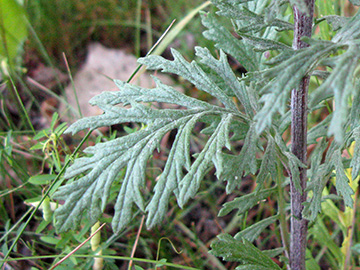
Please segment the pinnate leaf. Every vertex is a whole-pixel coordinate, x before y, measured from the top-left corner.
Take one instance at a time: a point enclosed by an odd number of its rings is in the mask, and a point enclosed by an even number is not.
[[[355,193],[349,184],[349,180],[345,173],[345,169],[343,163],[340,150],[338,148],[334,153],[333,158],[333,162],[336,172],[336,187],[337,193],[343,197],[346,206],[353,207],[353,202],[352,195]]]
[[[320,60],[326,56],[338,46],[329,42],[320,42],[307,48],[296,51],[285,51],[277,57],[268,62],[271,64],[276,64],[275,66],[259,73],[254,73],[250,75],[262,81],[266,81],[266,82],[260,91],[263,94],[260,100],[264,105],[255,117],[257,121],[257,130],[259,134],[267,127],[271,125],[274,114],[279,111],[284,113],[289,96],[290,90],[297,88],[300,82],[317,64]]]
[[[228,54],[232,55],[247,71],[255,71],[259,69],[259,56],[252,51],[250,47],[240,40],[236,38],[223,26],[220,23],[214,15],[210,13],[202,13],[202,22],[204,26],[208,28],[208,30],[204,31],[203,34],[206,38],[215,42],[215,47],[224,51]]]
[[[246,195],[244,195],[224,204],[222,208],[219,213],[219,216],[223,216],[226,215],[237,208],[239,215],[244,213],[257,204],[272,195],[276,190],[276,188],[271,188],[269,189],[262,190],[258,192],[254,192]]]
[[[353,135],[352,135],[355,140],[355,144],[353,156],[350,166],[352,167],[352,179],[356,179],[356,178],[360,173],[360,126],[357,127],[357,128],[353,130]]]
[[[314,98],[316,99],[316,95],[322,95],[323,92],[329,92],[334,94],[335,98],[335,103],[336,109],[333,113],[329,128],[329,135],[333,135],[338,142],[342,142],[344,135],[344,126],[348,117],[348,100],[351,94],[355,93],[355,86],[353,80],[355,70],[358,65],[358,61],[360,58],[360,41],[359,44],[351,43],[347,51],[338,57],[335,62],[336,65],[331,74],[317,90]]]
[[[231,110],[238,111],[234,103],[230,97],[223,90],[219,88],[213,80],[204,72],[198,64],[194,61],[190,63],[185,60],[177,50],[173,49],[171,51],[175,60],[171,61],[159,56],[151,55],[145,58],[140,58],[138,61],[139,63],[147,66],[147,69],[156,70],[162,70],[163,72],[167,72],[179,75],[193,84],[200,90],[207,92],[215,97],[224,104],[226,108],[233,109]]]
[[[260,235],[264,229],[278,220],[278,215],[275,215],[264,219],[252,225],[241,231],[234,236],[234,238],[240,240],[243,238],[250,242],[252,242],[256,240]]]
[[[162,84],[158,79],[154,78],[156,85],[155,89],[145,89],[115,80],[120,92],[105,92],[93,98],[90,103],[99,107],[105,112],[101,115],[82,119],[72,125],[67,132],[74,132],[87,128],[93,129],[105,125],[110,125],[128,122],[146,123],[145,128],[125,136],[87,148],[85,152],[88,156],[76,159],[74,163],[67,171],[65,177],[69,179],[81,174],[80,178],[62,187],[54,194],[54,198],[65,200],[65,204],[56,209],[56,226],[59,232],[74,228],[85,213],[91,223],[95,223],[101,215],[109,197],[111,185],[118,180],[120,171],[126,169],[125,175],[121,182],[121,187],[115,205],[115,212],[112,224],[113,230],[118,233],[131,221],[133,207],[137,206],[141,211],[148,212],[147,226],[151,227],[161,222],[166,212],[168,201],[171,194],[175,193],[180,206],[184,205],[186,201],[195,195],[206,171],[214,164],[216,169],[216,173],[221,175],[224,168],[222,150],[225,146],[230,149],[229,133],[235,121],[239,127],[247,121],[243,114],[239,112],[229,96],[218,88],[211,88],[215,85],[195,63],[189,64],[180,55],[175,52],[175,60],[184,71],[177,71],[172,61],[158,58],[142,59],[151,66],[181,74],[199,87],[206,90],[225,102],[229,108],[219,107],[187,96],[166,85]],[[147,205],[142,195],[145,179],[145,171],[147,163],[159,145],[163,136],[173,130],[178,130],[163,172],[159,177],[154,189],[155,194]],[[203,149],[192,163],[190,157],[190,139],[192,130],[197,122],[211,123],[213,131]],[[156,109],[147,105],[153,102],[171,103],[177,105],[180,109]],[[205,50],[203,57],[209,57]],[[217,59],[211,59],[215,64]]]
[[[227,261],[233,261],[240,262],[242,265],[235,269],[257,269],[262,270],[269,269],[280,269],[280,267],[272,261],[270,257],[267,256],[263,253],[257,248],[245,239],[239,240],[235,239],[227,234],[218,235],[218,239],[214,241],[211,245],[212,250],[210,251],[213,255],[221,257]]]

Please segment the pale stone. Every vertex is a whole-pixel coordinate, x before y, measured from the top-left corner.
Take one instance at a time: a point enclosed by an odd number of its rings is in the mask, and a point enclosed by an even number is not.
[[[83,116],[93,116],[103,113],[98,107],[89,105],[90,99],[104,91],[117,91],[118,89],[112,80],[107,77],[123,81],[127,81],[138,65],[136,61],[136,57],[127,53],[123,50],[119,49],[111,49],[105,47],[99,43],[94,43],[89,46],[86,60],[82,68],[78,71],[74,77],[74,83],[76,92],[81,110]],[[134,84],[146,88],[154,88],[154,82],[148,73],[144,73],[131,82]],[[74,111],[78,111],[75,97],[72,85],[70,84],[65,90],[66,98],[70,106],[74,107]],[[61,104],[60,109],[60,113],[67,122],[74,122],[79,119],[79,115],[69,117],[69,111],[64,104]],[[157,74],[161,81],[167,84],[173,84],[172,78],[163,74]]]

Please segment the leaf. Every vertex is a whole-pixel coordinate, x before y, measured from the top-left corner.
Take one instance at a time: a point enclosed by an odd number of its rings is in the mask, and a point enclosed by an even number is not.
[[[349,184],[349,180],[345,173],[345,169],[343,165],[340,149],[337,150],[335,150],[333,157],[333,161],[336,172],[336,187],[337,193],[343,197],[346,206],[353,207],[353,202],[352,195],[355,193]]]
[[[2,45],[0,47],[0,60],[5,59],[9,60],[10,65],[13,65],[15,59],[18,55],[20,49],[24,41],[27,36],[27,22],[25,9],[15,0],[1,0],[0,3],[1,20],[0,25],[1,30],[0,33],[0,40]]]
[[[252,32],[258,32],[268,27],[276,27],[277,31],[292,30],[293,28],[293,24],[276,18],[272,20],[265,20],[265,16],[261,14],[257,14],[249,9],[242,5],[235,4],[228,1],[212,0],[213,3],[221,10],[217,12],[218,15],[225,16],[229,18],[234,20],[237,25],[237,31],[241,33]]]
[[[322,192],[332,172],[332,166],[330,162],[328,162],[321,164],[323,154],[327,147],[326,141],[323,139],[316,147],[314,151],[311,156],[311,168],[309,172],[310,181],[308,182],[306,190],[307,192],[312,191],[312,196],[304,205],[303,215],[307,218],[311,220],[315,220],[317,214],[321,212],[321,208]],[[328,153],[331,153],[331,149],[330,149]]]
[[[231,192],[239,185],[243,175],[250,173],[255,174],[257,170],[256,155],[258,134],[256,133],[255,124],[251,124],[243,145],[241,150],[238,156],[226,154],[223,154],[224,158],[224,161],[227,165],[220,177],[224,181],[228,181],[226,188],[226,192],[229,193]]]
[[[334,93],[336,110],[333,112],[333,116],[329,128],[329,135],[334,135],[336,141],[341,142],[343,141],[344,131],[344,125],[346,122],[348,114],[348,100],[351,94],[355,92],[353,81],[354,74],[355,70],[358,65],[358,61],[360,58],[359,52],[360,50],[360,44],[350,44],[348,50],[338,58],[336,62],[336,66],[329,77],[325,81],[316,91],[318,93],[324,92],[325,90]]]
[[[331,236],[322,219],[317,219],[315,223],[309,230],[309,234],[314,236],[313,237],[317,240],[317,242],[323,246],[326,246],[330,251],[332,256],[334,256],[339,264],[342,262],[342,253],[339,247],[334,241]]]
[[[353,130],[360,126],[360,79],[355,79],[355,92],[354,97],[352,103],[350,115],[350,119],[351,129]]]
[[[352,167],[352,179],[356,179],[357,175],[358,177],[360,173],[360,126],[357,127],[357,128],[353,130],[353,135],[352,135],[355,141],[355,144],[353,156],[351,160],[350,167]]]
[[[272,224],[273,223],[278,220],[279,216],[275,215],[264,219],[256,223],[237,233],[234,237],[235,239],[240,240],[243,238],[250,242],[252,242],[256,240],[265,228]]]
[[[210,51],[206,48],[196,47],[195,50],[197,56],[201,58],[200,62],[206,65],[216,72],[222,79],[224,83],[223,85],[229,89],[229,92],[232,92],[238,99],[245,109],[246,114],[252,117],[254,113],[253,112],[248,95],[247,94],[246,89],[237,78],[233,72],[229,64],[226,56],[224,52],[220,49],[220,59],[216,60],[210,53]]]
[[[216,256],[221,257],[226,261],[232,261],[241,262],[243,269],[263,269],[261,270],[270,269],[280,269],[280,267],[276,264],[270,258],[265,255],[257,248],[245,239],[237,240],[227,234],[217,235],[218,239],[214,241],[211,245],[212,251],[211,249],[210,253]]]
[[[148,125],[150,124],[169,120],[168,115],[175,111],[166,111],[158,112],[145,106],[138,104],[140,102],[146,103],[156,101],[169,103],[193,109],[201,108],[204,110],[213,110],[215,107],[208,103],[187,96],[175,90],[171,87],[163,84],[159,79],[153,77],[156,84],[156,87],[152,89],[146,89],[119,81],[115,81],[116,85],[122,91],[112,92],[104,92],[94,97],[89,101],[92,106],[96,105],[104,111],[104,114],[92,117],[83,118],[71,125],[65,132],[74,134],[79,131],[87,128],[94,129],[102,126],[106,126],[123,123],[132,122],[144,123]],[[132,103],[133,108],[129,109],[124,107],[130,103]],[[123,107],[114,106],[121,103],[123,103]],[[179,110],[177,113],[184,113]]]
[[[36,175],[29,178],[28,182],[35,185],[44,185],[49,184],[54,178],[55,180],[56,175],[52,174],[48,174],[46,175]]]
[[[229,128],[232,115],[228,114],[229,115],[225,115],[216,130],[211,136],[205,145],[204,148],[197,157],[195,161],[186,175],[179,184],[179,192],[178,203],[181,208],[187,200],[193,197],[196,193],[200,185],[200,182],[208,169],[210,168],[211,160],[214,164],[216,169],[216,175],[219,177],[224,169],[224,164],[223,155],[221,150],[225,145],[230,151],[230,143],[228,138],[229,132]]]
[[[281,6],[282,6],[288,2],[287,0],[272,0],[265,10],[265,22],[267,23],[272,22],[280,13],[281,15]]]
[[[319,265],[318,263],[313,257],[310,250],[308,249],[306,249],[306,256],[305,261],[306,265],[306,269],[319,270],[321,270]]]
[[[312,144],[316,144],[316,139],[320,138],[321,137],[325,137],[327,136],[330,123],[332,117],[333,116],[329,115],[322,121],[308,131],[307,138],[307,143],[308,145]]]
[[[345,25],[351,18],[335,15],[329,15],[321,18],[321,19],[325,19],[329,24],[331,24],[333,31],[337,31]]]
[[[304,164],[291,152],[289,150],[282,138],[280,134],[276,132],[275,135],[275,141],[277,148],[278,146],[277,154],[278,156],[290,175],[296,189],[301,190],[300,183],[300,173],[299,168],[307,168],[306,164]]]
[[[231,201],[224,204],[219,213],[219,216],[223,216],[226,215],[232,211],[236,209],[238,209],[238,215],[242,214],[249,210],[251,208],[256,205],[260,202],[267,199],[270,196],[276,191],[276,187],[273,187],[273,188],[262,190],[238,197]]]
[[[320,42],[307,48],[295,51],[291,53],[287,51],[283,52],[280,56],[273,59],[273,63],[280,63],[269,69],[256,73],[250,74],[250,77],[254,76],[260,80],[267,81],[260,91],[263,94],[260,100],[264,105],[254,118],[257,120],[257,131],[259,135],[265,128],[270,126],[274,114],[278,111],[284,112],[288,101],[288,97],[291,90],[298,87],[300,82],[317,64],[321,59],[329,54],[329,53],[338,46],[327,42]]]
[[[76,159],[73,165],[66,171],[65,178],[69,179],[82,174],[81,178],[60,188],[53,196],[58,199],[65,200],[65,204],[56,210],[56,227],[59,232],[74,228],[85,212],[91,223],[95,223],[103,212],[110,194],[110,188],[114,181],[118,181],[119,172],[126,168],[126,172],[115,205],[115,212],[112,224],[114,232],[119,232],[129,223],[132,217],[132,209],[135,204],[140,210],[149,212],[147,223],[149,227],[161,222],[167,208],[167,203],[172,192],[176,194],[180,207],[195,194],[206,171],[214,164],[219,175],[223,169],[222,147],[230,148],[229,136],[230,126],[234,125],[233,121],[244,122],[242,114],[189,97],[161,83],[158,79],[154,78],[157,86],[153,89],[145,89],[118,81],[115,82],[121,91],[115,92],[105,92],[93,98],[90,103],[98,106],[105,112],[101,115],[82,119],[70,126],[67,132],[76,132],[85,128],[95,128],[99,126],[128,122],[138,122],[146,124],[145,128],[114,140],[88,147],[84,152],[91,156]],[[155,194],[147,207],[142,195],[145,178],[145,172],[147,161],[158,147],[163,136],[176,128],[177,134],[163,172],[154,188]],[[203,149],[191,165],[189,143],[191,132],[196,122],[203,122],[202,118],[213,123],[216,118],[214,129]],[[157,110],[140,103],[163,102],[172,103],[182,107],[178,109],[167,109]]]
[[[256,179],[257,184],[258,184],[256,188],[257,191],[261,189],[265,180],[267,175],[270,174],[271,177],[273,181],[275,181],[277,176],[277,162],[276,149],[274,139],[270,136],[268,136],[268,144],[262,160],[259,172]]]
[[[219,174],[223,169],[223,163],[221,151],[224,146],[230,147],[229,137],[228,139],[229,126],[231,122],[232,114],[224,116],[222,120],[192,165],[190,167],[190,160],[188,156],[189,150],[189,139],[191,129],[196,121],[190,122],[189,126],[185,126],[180,128],[170,152],[168,160],[162,173],[154,189],[155,193],[146,209],[149,213],[146,226],[151,227],[161,221],[166,213],[169,197],[174,190],[177,189],[176,195],[178,199],[178,203],[181,208],[186,202],[186,201],[195,195],[199,187],[202,178],[213,162]],[[182,171],[184,167],[189,171],[183,178]]]
[[[156,70],[162,70],[162,72],[167,72],[179,75],[193,84],[199,89],[212,95],[221,101],[225,106],[225,107],[233,110],[238,111],[235,105],[229,96],[213,82],[211,78],[200,68],[198,64],[194,61],[190,63],[185,60],[181,55],[181,54],[174,49],[170,49],[174,58],[174,61],[167,60],[159,56],[151,55],[144,58],[140,58],[138,61],[139,63],[147,66],[147,69]]]
[[[258,51],[264,52],[270,50],[292,50],[292,48],[288,46],[283,43],[269,39],[254,36],[243,33],[239,33],[239,34],[243,39],[245,42],[251,44]]]
[[[259,63],[258,55],[251,51],[248,46],[244,44],[241,40],[236,39],[216,18],[214,14],[208,13],[202,13],[201,16],[203,25],[209,29],[203,32],[203,34],[206,38],[215,42],[215,47],[224,51],[228,54],[232,55],[247,71],[255,71],[259,69]]]
[[[332,42],[338,43],[342,42],[347,43],[352,40],[356,40],[360,38],[360,10],[358,10],[356,14],[342,27],[332,39]]]

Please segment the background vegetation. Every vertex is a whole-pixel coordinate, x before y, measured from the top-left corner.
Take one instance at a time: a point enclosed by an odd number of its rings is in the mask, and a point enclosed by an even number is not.
[[[12,45],[15,52],[10,55],[2,54],[2,81],[0,87],[1,112],[0,133],[0,230],[1,258],[6,257],[12,248],[9,265],[14,269],[50,269],[65,255],[77,251],[71,257],[60,264],[56,269],[101,269],[127,269],[133,257],[133,267],[168,269],[178,268],[183,269],[235,269],[236,263],[224,262],[207,252],[215,236],[222,232],[232,233],[249,227],[254,223],[274,214],[278,202],[271,200],[240,215],[236,213],[222,217],[217,216],[222,204],[237,196],[246,194],[255,189],[255,181],[250,176],[244,179],[239,190],[231,195],[226,195],[225,186],[209,174],[202,187],[203,192],[197,195],[185,209],[178,209],[176,202],[172,201],[165,221],[166,225],[148,231],[143,228],[143,217],[140,212],[128,228],[119,235],[113,235],[110,226],[105,226],[96,240],[85,242],[93,229],[84,219],[80,230],[59,234],[54,231],[52,214],[55,204],[49,201],[30,219],[31,213],[66,162],[81,154],[81,149],[100,141],[112,140],[119,133],[131,133],[134,126],[112,128],[105,133],[91,134],[82,145],[83,133],[71,138],[62,135],[67,126],[58,116],[50,98],[62,101],[61,95],[66,84],[70,82],[68,75],[62,79],[59,73],[68,74],[68,69],[63,57],[64,52],[72,72],[76,72],[85,58],[87,45],[91,42],[98,41],[109,47],[125,48],[136,56],[144,56],[173,20],[181,21],[185,16],[205,2],[201,0],[187,1],[144,0],[120,1],[111,0],[101,1],[55,1],[38,0],[21,3],[14,8],[17,19],[16,25],[23,30],[17,39],[20,43]],[[360,242],[360,232],[355,225],[360,221],[354,210],[346,208],[341,204],[327,203],[318,223],[312,229],[309,236],[318,242],[312,248],[315,269],[336,268],[343,255],[350,252],[349,264],[359,266]],[[177,35],[181,53],[190,60],[194,56],[193,48],[188,48],[184,38],[186,34],[192,35],[198,44],[212,48],[212,43],[203,39],[200,19],[196,15]],[[347,0],[335,1],[318,1],[317,14],[353,15],[355,10]],[[281,238],[274,223],[264,231],[256,244],[261,250],[281,246]],[[165,152],[159,154],[150,166],[152,169],[146,172],[150,186],[167,156]],[[328,26],[319,22],[314,33],[329,41],[333,34]],[[50,79],[34,85],[34,74],[45,72],[43,67],[49,67],[52,72],[47,73]],[[309,122],[313,127],[326,116],[324,111],[319,110],[310,115]],[[342,238],[342,230],[352,227],[353,245],[347,245],[351,240]],[[4,10],[16,1],[1,1],[2,23],[6,25]],[[102,221],[110,223],[113,209],[110,204]],[[284,33],[281,39],[290,45],[292,37]],[[241,74],[242,68],[234,61],[231,66]],[[116,196],[120,183],[112,188],[112,197]],[[96,259],[100,247],[104,260]],[[163,148],[173,139],[171,133]],[[2,47],[9,46],[3,37]],[[358,183],[354,181],[353,186],[355,191]],[[359,203],[355,194],[355,207]],[[204,139],[200,135],[198,144]],[[85,244],[75,250],[81,243]],[[314,80],[313,85],[319,84]]]

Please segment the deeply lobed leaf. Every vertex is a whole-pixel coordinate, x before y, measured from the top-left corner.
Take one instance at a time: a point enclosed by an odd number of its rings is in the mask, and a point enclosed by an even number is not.
[[[218,236],[218,240],[214,241],[211,245],[212,250],[210,251],[213,255],[221,257],[227,261],[233,261],[240,262],[244,268],[242,269],[280,269],[280,267],[253,245],[250,242],[243,238],[242,240],[237,240],[227,234],[223,234]]]
[[[157,86],[153,89],[145,89],[118,81],[115,82],[121,91],[115,92],[104,92],[91,100],[91,104],[99,106],[104,112],[102,115],[81,119],[70,127],[67,132],[76,132],[85,128],[93,129],[103,125],[109,125],[127,122],[135,122],[147,124],[145,128],[123,137],[107,142],[98,144],[84,151],[91,156],[76,159],[74,164],[67,170],[65,177],[70,178],[84,174],[81,178],[62,187],[54,194],[54,198],[65,200],[65,204],[56,210],[56,224],[58,231],[64,231],[75,227],[85,212],[91,222],[96,222],[102,213],[109,197],[111,185],[116,181],[121,170],[127,168],[115,205],[115,212],[112,225],[115,232],[121,231],[130,221],[132,217],[132,209],[135,205],[141,210],[149,213],[147,223],[149,227],[159,224],[165,215],[169,198],[172,193],[176,195],[179,205],[183,206],[197,191],[204,175],[213,164],[216,168],[217,174],[221,175],[224,168],[222,151],[225,146],[230,150],[230,130],[237,134],[237,128],[247,124],[247,117],[238,110],[230,97],[215,84],[202,70],[195,62],[189,64],[175,51],[175,61],[170,61],[160,58],[149,57],[142,60],[154,68],[160,68],[182,75],[200,88],[212,94],[222,100],[228,108],[219,107],[187,96],[162,83],[154,77]],[[148,160],[159,146],[160,142],[164,135],[175,128],[177,133],[166,164],[154,188],[154,195],[148,204],[143,200],[142,191],[144,186],[146,165]],[[190,139],[192,130],[197,122],[211,123],[212,131],[206,144],[192,163],[190,157]],[[232,80],[229,85],[230,89],[235,90],[234,84],[238,85],[235,77],[225,61],[224,54],[220,60],[214,59],[207,50],[198,49],[199,54],[205,63],[219,73],[223,71],[229,72],[223,78]],[[176,104],[180,109],[155,109],[143,103],[162,102]],[[251,108],[248,100],[247,105],[250,113]],[[247,92],[242,92],[245,101]]]

